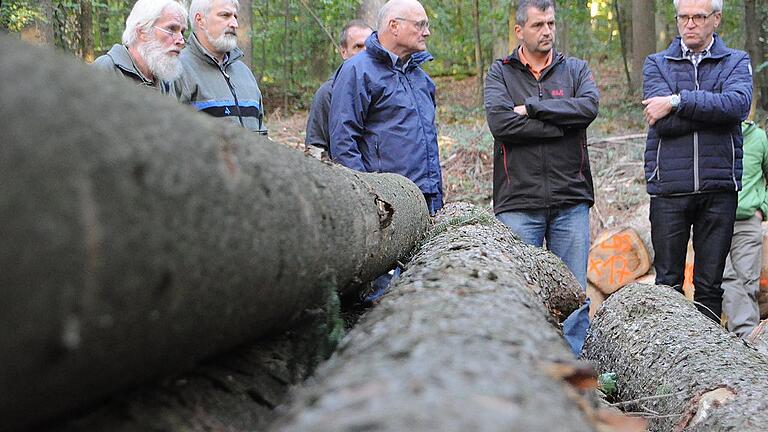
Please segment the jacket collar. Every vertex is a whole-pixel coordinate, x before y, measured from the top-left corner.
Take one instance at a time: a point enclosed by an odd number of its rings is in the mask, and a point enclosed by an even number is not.
[[[519,53],[520,46],[518,45],[507,58],[502,59],[502,64],[509,64],[522,69],[528,70],[527,66],[520,60]],[[564,55],[553,48],[552,56],[552,60],[551,64],[544,69],[541,73],[541,77],[544,77],[553,67],[564,59]]]
[[[397,68],[397,64],[399,57],[382,46],[378,38],[378,32],[374,32],[365,40],[366,52],[375,59],[381,62],[386,63],[393,68]],[[433,60],[432,55],[427,51],[419,51],[412,54],[406,65],[406,69],[409,70],[419,66],[425,62]]]
[[[148,85],[154,85],[153,81],[144,76],[136,66],[129,52],[127,47],[123,45],[115,44],[107,53],[117,67],[126,72],[136,76],[141,79],[141,81]]]
[[[714,58],[718,59],[730,55],[730,53],[727,47],[716,32],[713,36],[713,42],[708,54],[707,58]],[[681,37],[677,36],[663,53],[664,57],[671,60],[687,60],[684,56],[682,50]]]
[[[219,64],[215,57],[206,49],[202,46],[197,37],[194,33],[188,38],[188,46],[186,47],[192,54],[201,59],[218,67]],[[222,66],[225,68],[239,60],[245,55],[239,48],[236,47],[227,53],[226,60]]]

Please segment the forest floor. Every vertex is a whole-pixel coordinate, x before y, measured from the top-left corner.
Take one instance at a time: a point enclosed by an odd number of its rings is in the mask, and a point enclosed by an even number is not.
[[[591,237],[595,239],[597,232],[623,224],[644,224],[648,199],[645,189],[643,169],[644,138],[604,140],[613,137],[625,137],[645,133],[640,99],[628,96],[626,79],[620,62],[599,62],[593,71],[601,93],[600,114],[588,130],[590,159],[597,201],[591,212]],[[438,106],[437,119],[440,151],[446,201],[464,201],[490,206],[492,195],[493,139],[487,126],[483,109],[477,98],[475,77],[460,79],[441,77],[436,79]],[[268,125],[271,139],[298,149],[303,149],[307,111],[287,113],[279,109],[269,113]]]

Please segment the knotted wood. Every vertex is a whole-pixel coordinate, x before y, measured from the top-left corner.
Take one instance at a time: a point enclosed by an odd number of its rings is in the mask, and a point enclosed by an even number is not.
[[[689,301],[669,287],[637,284],[632,284],[611,295],[603,304],[591,324],[583,354],[600,372],[615,372],[618,376],[618,399],[625,401],[638,401],[625,406],[629,411],[644,412],[652,417],[650,431],[764,431],[768,420],[768,359],[734,335],[730,334],[700,313]]]
[[[49,417],[151,377],[184,369],[199,359],[248,340],[284,329],[303,311],[323,302],[333,289],[346,290],[387,270],[422,237],[430,222],[421,192],[411,181],[396,175],[361,174],[322,162],[176,103],[170,98],[94,70],[56,52],[37,49],[7,37],[0,37],[0,86],[0,115],[3,137],[0,152],[0,285],[3,295],[0,310],[0,420],[8,428]]]
[[[270,431],[318,431],[341,430],[392,431],[470,431],[595,431],[577,396],[572,396],[568,385],[547,373],[555,365],[574,360],[556,324],[536,293],[549,291],[540,286],[563,269],[550,267],[550,261],[540,260],[521,265],[522,250],[528,250],[488,213],[463,206],[449,205],[426,241],[392,289],[350,332],[337,352],[297,394],[281,420]],[[532,274],[541,275],[536,283]]]

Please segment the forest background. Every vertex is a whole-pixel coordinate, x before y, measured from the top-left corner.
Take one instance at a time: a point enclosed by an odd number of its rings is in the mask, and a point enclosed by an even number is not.
[[[614,207],[629,208],[643,200],[642,139],[599,142],[600,138],[635,135],[644,132],[640,92],[642,63],[648,54],[664,49],[677,34],[672,0],[561,0],[557,2],[557,50],[588,60],[601,92],[600,114],[589,130],[593,171],[596,175],[596,188],[604,193],[611,188],[620,196],[607,199]],[[490,201],[493,141],[485,123],[482,101],[482,78],[493,60],[505,56],[518,44],[513,31],[516,0],[423,0],[431,24],[428,48],[435,59],[424,68],[436,80],[438,89],[438,129],[447,194],[451,200]],[[271,138],[299,148],[303,140],[306,112],[316,88],[336,70],[341,60],[336,48],[337,33],[346,22],[358,17],[372,24],[384,0],[240,0],[238,42],[262,88]],[[120,42],[125,20],[136,0],[0,0],[0,28],[31,42],[56,47],[89,62]],[[747,50],[751,55],[755,84],[755,120],[764,125],[768,106],[768,0],[726,0],[719,33],[730,47]]]

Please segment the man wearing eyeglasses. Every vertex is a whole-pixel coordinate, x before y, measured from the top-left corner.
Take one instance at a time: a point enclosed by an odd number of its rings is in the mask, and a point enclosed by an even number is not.
[[[433,58],[426,50],[426,39],[430,36],[429,23],[424,7],[417,0],[391,0],[383,6],[378,15],[378,29],[365,42],[366,50],[348,60],[342,65],[334,82],[331,101],[331,117],[329,122],[331,159],[352,169],[365,172],[388,172],[400,174],[412,180],[422,191],[428,210],[433,214],[444,205],[435,120],[435,84],[420,66]]]
[[[598,115],[599,93],[586,61],[567,56],[555,51],[556,27],[555,3],[551,0],[521,0],[516,11],[514,29],[520,44],[507,58],[495,61],[491,66],[485,82],[484,100],[488,125],[495,141],[493,203],[496,217],[525,243],[540,247],[544,245],[565,263],[585,291],[589,245],[589,209],[594,202],[594,192],[586,141],[586,129]],[[589,304],[585,303],[565,320],[563,328],[565,338],[575,356],[580,354],[589,324]]]
[[[693,281],[695,289],[694,299],[699,310],[706,316],[719,323],[721,314],[723,272],[733,233],[739,191],[742,185],[742,137],[741,122],[748,117],[752,95],[751,61],[745,52],[728,48],[715,31],[721,22],[722,0],[680,0],[674,2],[679,35],[665,51],[647,56],[643,70],[644,115],[649,126],[645,154],[645,171],[650,202],[650,214],[656,283],[670,286],[682,293],[687,245],[692,227],[695,256]]]
[[[244,54],[237,46],[237,16],[239,5],[238,0],[193,0],[190,6],[189,16],[193,32],[189,39],[189,46],[180,56],[183,67],[183,72],[179,80],[174,83],[180,101],[214,117],[227,119],[233,124],[266,135],[262,97],[257,81],[250,69],[241,60]]]
[[[153,87],[165,94],[173,91],[170,83],[181,75],[182,67],[178,57],[185,45],[183,33],[186,29],[186,11],[183,6],[174,0],[138,0],[128,16],[122,39],[123,45],[116,44],[105,54],[96,59],[92,64],[95,68],[128,78],[143,86]]]

